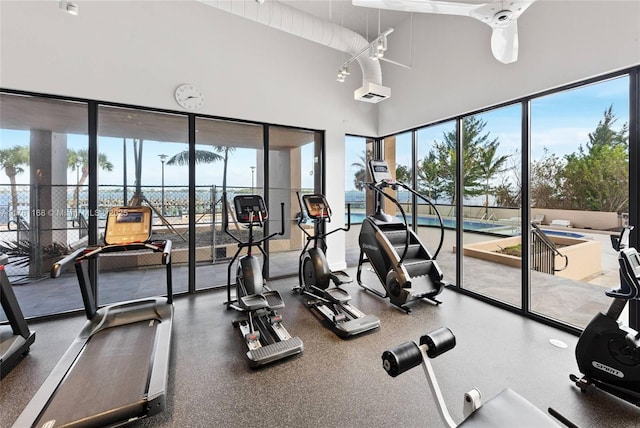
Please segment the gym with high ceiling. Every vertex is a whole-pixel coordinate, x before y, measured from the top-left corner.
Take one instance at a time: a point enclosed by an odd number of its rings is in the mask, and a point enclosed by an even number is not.
[[[640,179],[637,166],[640,162],[640,0],[0,0],[0,427],[441,427],[640,427]]]

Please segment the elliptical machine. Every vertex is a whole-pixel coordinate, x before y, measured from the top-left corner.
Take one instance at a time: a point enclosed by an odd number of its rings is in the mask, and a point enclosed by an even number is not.
[[[273,233],[255,241],[253,234],[254,227],[262,227],[269,216],[263,199],[260,195],[239,195],[234,197],[234,204],[237,222],[248,225],[248,240],[244,241],[232,234],[228,227],[227,197],[225,192],[223,219],[225,232],[238,243],[238,248],[228,266],[227,299],[227,309],[234,309],[247,314],[246,318],[234,321],[233,326],[239,327],[248,347],[247,357],[251,367],[257,367],[303,352],[303,343],[300,338],[291,336],[282,324],[282,316],[276,311],[286,306],[278,291],[269,289],[263,276],[267,255],[261,245],[275,236],[284,234],[284,203],[281,204],[281,231]],[[236,291],[236,299],[231,299],[231,269],[237,258],[238,260],[235,283]],[[258,258],[251,252],[255,246],[262,253],[263,261],[261,268]],[[238,255],[245,247],[248,253],[238,259]]]
[[[629,236],[633,226],[626,226],[618,237],[612,236],[612,244],[618,255],[620,278],[620,288],[606,291],[606,295],[614,299],[606,313],[599,312],[585,328],[578,341],[575,352],[578,367],[583,376],[570,375],[570,379],[584,392],[592,385],[640,407],[640,334],[618,320],[628,301],[632,299],[640,299],[640,255],[635,248],[629,247]]]
[[[330,271],[328,262],[325,256],[326,244],[325,238],[331,234],[340,231],[348,231],[350,227],[350,205],[347,206],[348,216],[348,223],[346,228],[339,228],[326,233],[323,226],[331,220],[331,210],[325,196],[320,194],[309,194],[301,196],[297,193],[302,213],[306,212],[314,226],[314,232],[312,236],[303,226],[304,216],[300,216],[297,224],[306,236],[306,241],[299,258],[299,285],[293,289],[310,298],[306,302],[307,307],[318,312],[325,319],[329,322],[337,335],[341,337],[346,337],[355,335],[378,328],[380,324],[379,318],[372,315],[366,315],[348,302],[352,299],[349,293],[339,286],[352,282],[352,278],[344,271]]]
[[[444,288],[443,275],[435,259],[443,245],[444,237],[444,226],[440,215],[433,203],[406,185],[393,179],[386,160],[370,160],[368,164],[373,183],[367,183],[368,188],[372,190],[374,195],[379,195],[391,201],[398,209],[402,215],[402,220],[383,212],[382,203],[376,202],[376,212],[363,220],[359,237],[360,254],[357,272],[357,281],[361,287],[382,298],[390,298],[391,303],[409,313],[411,309],[405,305],[418,299],[426,299],[436,304],[442,303],[435,298]],[[440,224],[440,241],[436,252],[432,255],[416,234],[408,225],[406,214],[398,200],[385,192],[386,187],[395,190],[402,188],[426,202],[434,209]],[[361,275],[364,262],[369,262],[385,289],[384,293],[363,284]]]

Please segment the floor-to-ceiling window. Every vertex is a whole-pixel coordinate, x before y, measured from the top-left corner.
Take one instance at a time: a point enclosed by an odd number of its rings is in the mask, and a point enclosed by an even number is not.
[[[345,136],[345,152],[344,156],[345,162],[345,205],[350,205],[351,215],[350,219],[351,227],[346,236],[345,246],[346,250],[346,262],[348,266],[355,266],[358,262],[360,250],[358,242],[358,236],[360,229],[360,225],[365,215],[372,211],[371,191],[368,191],[366,184],[370,179],[367,169],[368,160],[373,158],[374,141],[363,137],[349,136]],[[349,219],[344,219],[346,224]]]
[[[188,196],[188,162],[184,164],[184,154],[188,152],[188,122],[186,116],[154,112],[136,109],[100,106],[98,110],[98,148],[97,163],[98,193],[97,210],[99,235],[103,233],[107,209],[116,206],[148,206],[152,209],[153,227],[153,239],[170,239],[172,243],[172,256],[174,292],[187,292],[187,270],[189,235],[188,208],[190,203]],[[101,304],[167,293],[159,254],[146,253],[133,255],[115,253],[101,256],[98,297]],[[144,266],[149,274],[137,281],[125,280],[128,273],[122,269],[136,269]]]
[[[229,221],[228,230],[240,239],[246,240],[246,229],[237,222],[233,208],[233,197],[242,194],[257,194],[264,197],[263,129],[261,125],[223,120],[203,118],[197,118],[196,125],[195,167],[196,171],[196,195],[198,202],[195,221],[197,234],[196,253],[197,270],[196,275],[196,289],[203,289],[227,284],[227,266],[237,249],[236,242],[224,231],[223,214],[226,202]],[[232,268],[232,276],[236,272]],[[235,279],[231,278],[232,285]]]
[[[630,116],[629,105],[638,105],[637,92],[632,91],[634,71],[524,98],[494,109],[487,109],[408,132],[385,137],[378,150],[394,162],[402,150],[398,144],[411,133],[416,142],[415,162],[407,169],[415,174],[416,187],[435,203],[447,227],[443,246],[438,258],[446,280],[470,293],[512,308],[518,308],[529,316],[579,329],[584,327],[597,311],[605,308],[611,301],[603,294],[606,289],[618,286],[616,252],[611,248],[610,237],[618,234],[622,226],[634,222],[633,196],[638,191],[629,180],[630,143],[637,140],[630,132],[639,119]],[[434,227],[418,227],[420,237],[429,245]],[[432,208],[412,206],[421,226],[423,212]],[[462,272],[464,283],[454,275]]]
[[[406,132],[394,136],[383,139],[383,157],[387,162],[396,180],[413,188],[413,132]],[[400,204],[405,212],[409,224],[412,225],[414,221],[412,217],[412,202],[413,198],[410,192],[401,188],[396,189],[398,190],[386,189],[386,192],[393,194]],[[389,200],[383,200],[384,211],[393,215],[403,216]]]
[[[310,131],[274,126],[269,126],[269,146],[268,159],[269,179],[268,206],[270,214],[268,233],[281,232],[284,225],[284,234],[276,236],[266,244],[269,250],[268,271],[269,277],[276,277],[297,274],[299,254],[305,243],[303,232],[297,227],[297,217],[302,214],[297,194],[304,193],[321,193],[321,151],[323,135],[319,132]],[[281,204],[283,204],[284,213],[282,213]]]
[[[88,142],[87,103],[63,101],[41,97],[0,94],[0,234],[0,251],[10,257],[6,270],[12,283],[22,285],[13,288],[26,317],[40,316],[82,308],[82,298],[75,282],[67,284],[63,281],[44,281],[53,263],[65,253],[69,247],[81,245],[86,239],[87,229],[84,221],[88,215],[85,190],[89,184],[86,174]]]
[[[443,272],[445,281],[456,284],[456,258],[454,249],[456,245],[456,211],[455,207],[456,187],[455,160],[454,153],[450,150],[455,149],[456,121],[449,121],[442,123],[422,128],[416,131],[417,146],[416,151],[416,175],[417,191],[434,205],[429,204],[423,199],[417,199],[418,226],[418,235],[433,255],[438,248],[440,241],[440,235],[438,213],[442,219],[445,229],[443,244],[440,252],[437,256],[437,261]]]
[[[521,272],[518,252],[521,248],[521,234],[523,229],[521,223],[521,146],[522,142],[521,123],[522,111],[520,103],[462,118],[462,174],[464,186],[463,209],[463,287],[476,292],[515,306],[521,306]]]
[[[529,202],[533,221],[539,223],[551,245],[536,247],[532,234],[531,277],[531,311],[583,328],[597,311],[605,309],[611,299],[603,294],[608,288],[618,288],[618,266],[616,252],[611,248],[610,237],[629,221],[629,77],[623,76],[533,99],[531,103],[531,149]]]

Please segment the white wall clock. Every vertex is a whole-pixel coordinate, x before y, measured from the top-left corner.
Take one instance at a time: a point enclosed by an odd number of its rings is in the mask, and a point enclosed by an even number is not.
[[[196,110],[200,108],[204,105],[205,98],[202,92],[199,88],[194,85],[190,84],[182,84],[176,89],[175,94],[175,98],[178,104],[186,109],[191,110]]]

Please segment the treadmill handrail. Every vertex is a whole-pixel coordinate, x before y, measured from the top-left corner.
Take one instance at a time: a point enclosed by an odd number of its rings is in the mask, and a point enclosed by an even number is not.
[[[51,268],[50,275],[51,278],[58,278],[64,270],[66,270],[70,265],[74,264],[76,260],[85,250],[85,248],[81,248],[74,251],[60,260],[53,264]]]

